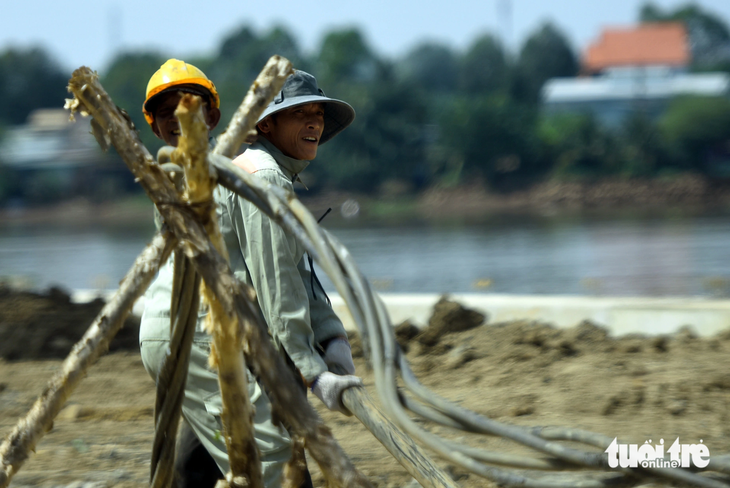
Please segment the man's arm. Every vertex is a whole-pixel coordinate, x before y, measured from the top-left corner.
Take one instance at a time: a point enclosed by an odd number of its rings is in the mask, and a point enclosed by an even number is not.
[[[298,269],[298,247],[294,237],[287,233],[254,205],[239,196],[231,195],[227,201],[233,227],[239,244],[239,250],[228,250],[232,252],[241,251],[248,270],[264,317],[276,342],[282,345],[308,384],[328,368],[315,348],[315,336],[311,326],[308,293]],[[261,171],[256,174],[278,186],[284,186],[288,182],[276,172]]]
[[[312,271],[307,269],[303,258],[298,265],[298,269],[307,290],[309,301],[311,324],[314,333],[315,343],[323,354],[325,362],[331,372],[342,374],[341,370],[335,367],[338,366],[348,374],[355,374],[355,369],[346,332],[342,323],[330,305],[323,291],[317,281],[312,279]]]
[[[323,347],[326,346],[327,342],[337,337],[347,337],[346,332],[341,321],[328,302],[328,300],[320,286],[316,281],[312,279],[312,274],[305,263],[306,259],[302,259],[298,264],[297,268],[305,287],[308,297],[310,312],[310,318],[311,324],[314,334],[315,344]]]

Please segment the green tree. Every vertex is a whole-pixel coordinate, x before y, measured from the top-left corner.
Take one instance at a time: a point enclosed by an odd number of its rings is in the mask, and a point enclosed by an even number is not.
[[[424,130],[427,119],[426,104],[421,92],[402,82],[398,82],[390,75],[384,79],[361,90],[360,97],[365,103],[354,103],[358,115],[353,124],[321,149],[316,163],[312,165],[312,173],[327,186],[374,193],[385,180],[397,179],[412,187],[417,187],[423,184],[428,172],[426,166]],[[332,92],[333,96],[340,97],[339,93]]]
[[[328,96],[345,100],[356,109],[357,115],[353,125],[321,149],[317,163],[313,165],[311,173],[323,185],[368,192],[376,191],[380,183],[389,178],[407,177],[412,168],[422,160],[418,139],[425,115],[418,90],[397,80],[392,66],[378,58],[357,28],[328,32],[324,37],[319,52],[315,57],[313,74],[317,77],[320,86]]]
[[[142,105],[145,99],[147,83],[151,77],[161,66],[168,59],[161,54],[153,52],[129,52],[118,55],[112,62],[101,78],[101,82],[116,104],[128,113],[140,134],[141,139],[150,150],[154,151],[163,144],[155,137],[144,118],[142,111]]]
[[[459,88],[466,93],[476,93],[485,94],[500,91],[506,88],[510,77],[510,69],[507,56],[500,41],[490,34],[484,34],[476,39],[466,52],[461,62],[459,73]]]
[[[649,177],[653,176],[667,164],[668,160],[662,135],[655,122],[646,115],[640,112],[634,112],[625,119],[619,134],[620,139],[619,144],[622,154],[622,173],[627,176],[638,176]]]
[[[44,49],[39,47],[26,49],[10,48],[0,54],[0,123],[11,124],[23,124],[33,110],[41,108],[62,108],[67,94],[66,88],[70,74],[63,71]]]
[[[535,164],[534,112],[523,105],[517,105],[505,96],[475,97],[471,96],[457,99],[450,109],[446,111],[440,121],[442,141],[449,155],[442,173],[452,179],[457,172],[461,182],[478,177],[483,177],[493,188],[504,188],[515,181],[526,181],[534,177],[536,169]]]
[[[316,76],[322,86],[333,87],[342,85],[361,86],[374,82],[382,76],[384,67],[366,42],[364,37],[358,29],[348,29],[329,32],[325,35],[316,60]]]
[[[542,117],[537,126],[537,134],[541,147],[540,161],[542,169],[551,171],[555,175],[561,177],[594,177],[607,174],[619,174],[622,168],[622,160],[619,150],[619,145],[614,135],[600,124],[592,114],[556,114]]]
[[[0,152],[0,204],[3,204],[12,198],[22,196],[22,187],[18,173],[16,170],[5,165],[2,160],[3,156],[2,152]],[[4,127],[0,126],[0,148],[6,135]]]
[[[552,24],[546,23],[527,39],[521,50],[517,61],[513,91],[515,98],[530,103],[537,103],[542,86],[548,79],[558,77],[572,77],[577,75],[579,70],[579,64],[575,54],[564,35]]]
[[[222,120],[226,123],[237,109],[254,80],[270,57],[277,54],[289,59],[296,68],[308,70],[308,66],[301,52],[295,39],[284,27],[276,26],[259,36],[254,30],[247,26],[242,26],[223,39],[220,46],[217,57],[210,59],[200,67],[214,82],[218,88],[221,99]]]
[[[246,58],[251,49],[258,42],[258,37],[251,27],[243,25],[224,38],[219,49],[218,57],[220,61],[234,62],[242,58]]]
[[[238,82],[245,85],[247,89],[272,55],[278,54],[290,60],[296,68],[302,68],[303,60],[300,50],[295,39],[284,27],[276,26],[259,36],[249,26],[243,26],[223,39],[220,46],[217,58],[211,60],[211,77],[223,82]]]
[[[705,10],[698,5],[694,3],[679,7],[673,11],[665,12],[652,3],[646,3],[641,8],[639,18],[642,23],[659,22],[680,22],[685,25],[688,33],[692,58],[692,65],[694,69],[702,71],[725,70],[730,72],[730,30],[726,22],[719,16]]]
[[[665,20],[665,15],[660,7],[651,2],[647,2],[642,5],[640,9],[639,15],[639,19],[641,23],[659,22]]]
[[[659,122],[659,127],[670,149],[676,163],[682,167],[706,172],[712,170],[707,164],[712,161],[714,153],[727,153],[727,148],[730,143],[730,100],[724,97],[692,97],[688,96],[675,99]]]
[[[446,46],[434,43],[424,43],[417,46],[404,56],[397,66],[401,77],[405,82],[430,92],[453,92],[456,87],[459,68],[457,58],[453,51]]]

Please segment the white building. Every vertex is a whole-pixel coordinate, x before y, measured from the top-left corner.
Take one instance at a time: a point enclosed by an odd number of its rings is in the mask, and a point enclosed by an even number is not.
[[[598,40],[588,47],[582,61],[582,77],[549,79],[542,88],[542,99],[548,113],[592,113],[602,122],[611,126],[619,125],[627,115],[639,111],[651,117],[656,117],[664,111],[672,99],[684,95],[709,96],[730,96],[730,75],[723,73],[687,73],[691,58],[688,39],[684,25],[679,23],[663,23],[659,24],[643,24],[635,28],[605,29]]]
[[[666,108],[673,98],[684,95],[709,96],[730,96],[730,75],[723,73],[686,73],[660,66],[649,66],[632,68],[614,68],[607,70],[601,75],[592,77],[560,78],[548,80],[542,90],[544,105],[548,113],[591,113],[607,126],[619,126],[628,114],[640,111],[652,118],[659,116]]]

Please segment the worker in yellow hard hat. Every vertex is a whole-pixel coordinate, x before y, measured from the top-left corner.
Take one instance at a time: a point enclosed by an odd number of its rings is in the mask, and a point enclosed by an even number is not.
[[[177,147],[180,134],[179,123],[174,113],[184,92],[200,96],[204,102],[204,113],[209,130],[215,129],[220,119],[220,99],[214,84],[201,70],[193,65],[177,59],[168,59],[151,77],[147,85],[142,111],[153,132],[169,146]],[[190,426],[188,420],[183,420],[178,435],[174,465],[175,485],[179,488],[213,488],[224,475]],[[151,345],[169,343],[169,333],[163,334],[162,329],[169,329],[169,318],[165,319],[151,307],[147,307],[140,327],[140,345],[144,366],[156,380],[165,357],[150,353],[155,350]],[[172,265],[170,261],[162,267],[147,299],[148,305],[156,303],[155,298],[160,295],[169,295],[161,301],[170,302],[169,287],[172,277]],[[207,371],[194,361],[204,364],[207,359],[207,351],[193,345],[191,365],[194,375],[188,381],[188,390],[195,386],[195,378],[201,375],[207,375]],[[156,211],[155,221],[158,226],[163,222]],[[168,162],[166,171],[177,167]],[[215,375],[211,372],[209,381],[216,381]],[[167,323],[161,329],[159,322]],[[183,171],[173,171],[181,175]]]
[[[209,368],[210,338],[202,326],[206,313],[200,312],[191,352],[182,411],[183,419],[179,433],[174,464],[174,475],[177,488],[213,488],[229,469],[229,462],[224,438],[220,434],[222,427],[221,421],[222,401],[216,372]],[[181,129],[174,113],[184,93],[190,93],[203,97],[205,118],[209,130],[214,129],[220,120],[219,97],[213,82],[197,67],[176,59],[169,59],[149,79],[142,109],[146,119],[154,133],[169,146],[177,147]],[[157,277],[146,293],[145,309],[140,326],[140,348],[143,365],[156,381],[169,349],[170,335],[170,309],[173,274],[172,258],[161,267]],[[272,408],[269,400],[249,371],[248,378],[248,396],[254,407],[254,426],[256,442],[261,455],[262,477],[266,488],[279,488],[284,467],[291,457],[291,438],[287,431],[272,419]],[[170,162],[163,166],[172,174],[182,175],[180,168]],[[311,478],[306,474],[311,488]]]
[[[176,147],[180,131],[179,124],[174,114],[183,93],[191,93],[202,97],[205,102],[204,112],[209,130],[214,129],[220,120],[220,100],[215,86],[201,70],[191,64],[175,59],[169,59],[153,75],[148,82],[143,109],[144,116],[157,137],[165,141],[168,145]]]

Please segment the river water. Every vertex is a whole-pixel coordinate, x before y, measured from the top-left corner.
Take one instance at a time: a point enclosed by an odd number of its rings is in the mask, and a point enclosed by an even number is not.
[[[328,227],[349,249],[363,272],[380,292],[469,292],[531,294],[560,294],[606,296],[688,296],[727,297],[730,293],[730,212],[699,215],[607,215],[501,216],[469,221],[456,219],[446,222],[354,222]],[[152,227],[92,228],[81,226],[6,225],[0,226],[0,276],[26,284],[38,289],[57,284],[68,289],[93,288],[114,288],[152,235]],[[320,271],[326,290],[332,287]]]

